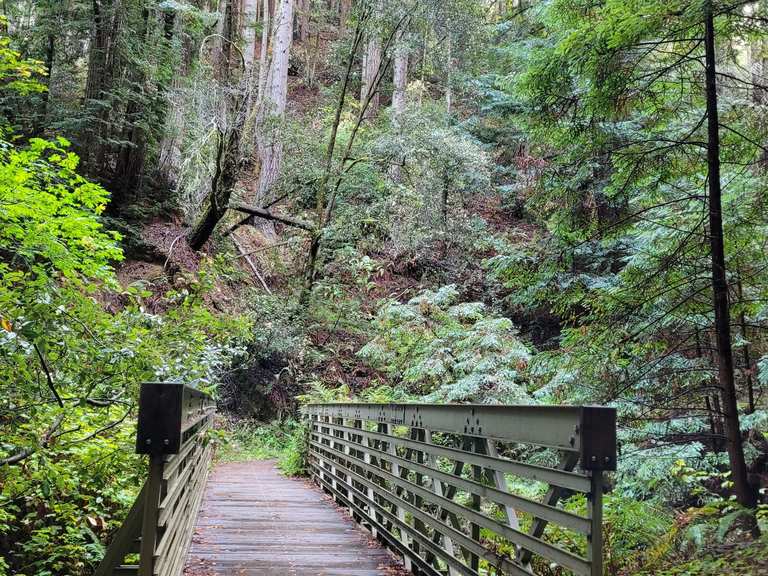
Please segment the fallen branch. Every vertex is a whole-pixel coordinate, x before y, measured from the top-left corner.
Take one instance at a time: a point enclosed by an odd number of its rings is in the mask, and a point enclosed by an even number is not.
[[[238,258],[250,256],[256,254],[275,248],[293,243],[297,239],[295,237],[288,240],[280,242],[266,246],[260,248],[246,253],[241,253]]]
[[[234,235],[231,236],[232,240],[235,246],[240,254],[240,256],[244,258],[253,272],[260,282],[265,290],[268,294],[272,295],[272,292],[266,283],[263,277],[260,273],[252,260],[245,251]]]
[[[176,237],[172,242],[169,248],[166,260],[165,261],[163,267],[164,271],[166,269],[172,255],[173,250],[176,243],[188,233],[185,232]]]
[[[238,229],[244,225],[248,224],[252,220],[253,216],[249,215],[231,226],[223,235],[223,237],[227,237],[234,233]]]
[[[312,233],[315,233],[315,228],[312,224],[287,216],[273,213],[266,209],[244,205],[240,204],[241,205],[230,206],[231,209],[267,220],[274,221],[293,227],[299,228]]]

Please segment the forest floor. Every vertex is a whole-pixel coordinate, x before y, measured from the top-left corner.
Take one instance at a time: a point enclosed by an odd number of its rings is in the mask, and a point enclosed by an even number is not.
[[[768,576],[768,536],[764,536],[756,542],[725,544],[708,548],[697,554],[694,559],[664,568],[658,568],[648,571],[637,572],[633,576]]]

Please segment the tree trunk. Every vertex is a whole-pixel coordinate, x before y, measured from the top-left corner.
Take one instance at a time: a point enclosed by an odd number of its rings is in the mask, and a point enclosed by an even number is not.
[[[243,57],[245,69],[244,71],[246,75],[251,76],[253,72],[253,68],[255,60],[256,42],[256,32],[258,5],[258,0],[243,0],[242,9],[241,30],[241,34],[243,41]]]
[[[406,95],[409,53],[408,47],[399,43],[395,54],[393,79],[394,89],[392,99],[393,117],[396,123],[400,123],[406,107]]]
[[[36,126],[36,132],[38,135],[43,133],[47,126],[48,122],[50,94],[52,89],[53,71],[53,67],[56,53],[55,50],[55,42],[56,36],[50,32],[47,36],[44,64],[47,72],[46,83],[46,89],[42,94],[42,99],[43,103],[42,112]],[[53,20],[54,16],[49,14],[49,18]],[[47,24],[52,27],[52,21]]]
[[[220,81],[225,81],[228,77],[228,63],[225,55],[227,47],[225,46],[228,29],[227,25],[229,0],[220,0],[218,7],[218,16],[214,30],[215,35],[212,41],[212,50],[211,59],[213,66],[213,73],[215,78]]]
[[[362,65],[362,78],[361,95],[360,99],[362,103],[372,94],[369,105],[367,109],[365,118],[374,118],[378,112],[380,100],[377,88],[375,85],[377,76],[381,63],[381,42],[379,36],[373,31],[370,36],[367,43]]]
[[[743,342],[742,347],[743,372],[747,389],[747,398],[748,404],[746,414],[751,414],[755,411],[754,384],[753,380],[752,363],[750,346],[748,342],[748,334],[746,316],[743,310],[739,313],[740,335]],[[740,276],[737,282],[737,292],[740,302],[743,302],[743,288]]]
[[[268,54],[270,33],[271,18],[269,8],[269,0],[263,0],[262,13],[263,17],[262,26],[262,33],[260,49],[259,69],[259,73],[257,97],[257,106],[260,106],[262,101],[266,83]]]
[[[326,206],[326,197],[333,167],[334,152],[343,110],[349,85],[355,58],[362,39],[361,25],[359,21],[348,57],[345,73],[337,101],[334,119],[326,151],[324,174],[318,185],[316,194],[317,230],[312,233],[309,250],[304,271],[304,282],[299,299],[299,305],[304,307],[308,305],[316,277],[317,261],[325,222],[330,217],[333,205],[331,200]],[[355,135],[354,131],[347,146],[350,147]]]
[[[194,250],[200,250],[211,236],[217,224],[226,212],[230,197],[238,178],[240,153],[240,143],[245,115],[245,111],[239,110],[233,125],[229,133],[226,137],[220,131],[217,152],[216,170],[212,182],[207,205],[205,211],[191,231],[188,237],[188,243]]]
[[[707,162],[708,166],[710,243],[713,298],[720,392],[728,452],[735,492],[738,502],[745,507],[754,508],[757,502],[756,490],[749,484],[741,436],[734,372],[733,355],[730,328],[730,314],[723,231],[721,193],[719,120],[715,52],[715,41],[714,20],[711,0],[706,3],[705,28],[706,90],[708,130]]]
[[[351,8],[351,0],[341,0],[339,6],[339,37],[345,36],[347,32],[348,24]]]
[[[263,99],[260,105],[257,122],[257,139],[259,155],[261,165],[259,183],[255,204],[261,207],[267,198],[270,190],[279,175],[282,159],[282,142],[280,141],[279,124],[283,118],[286,106],[289,62],[293,25],[293,0],[281,0],[275,22],[272,57],[266,79]]]
[[[312,0],[300,0],[299,15],[299,36],[302,44],[306,44],[310,34],[310,19],[312,7]]]
[[[101,99],[104,90],[107,83],[106,77],[109,71],[107,66],[109,45],[108,39],[109,13],[102,4],[101,0],[92,0],[92,22],[88,54],[88,62],[85,92],[85,99],[86,107],[91,107],[92,102]],[[91,175],[96,173],[95,159],[99,154],[101,130],[102,122],[90,122],[85,129],[85,136],[83,140],[83,149],[78,152]],[[95,107],[94,113],[98,114]]]
[[[446,104],[446,110],[447,114],[450,114],[452,110],[453,100],[453,84],[452,71],[453,67],[452,56],[452,38],[449,31],[447,41],[447,72],[445,96]]]
[[[750,46],[751,73],[753,86],[752,87],[752,100],[755,105],[762,107],[768,106],[768,89],[765,88],[768,83],[768,41],[763,36],[754,40]],[[768,168],[768,149],[761,150],[759,159],[757,163],[757,172],[765,172]],[[765,7],[766,2],[762,1],[756,6],[755,15],[761,18],[766,18],[768,12]]]
[[[402,122],[406,107],[406,97],[408,66],[409,54],[408,47],[403,41],[403,35],[399,33],[397,44],[395,51],[393,81],[394,88],[392,99],[392,114],[393,126],[399,137],[402,133]],[[404,158],[398,157],[391,167],[390,171],[390,176],[394,182],[400,182],[401,178],[401,165]]]

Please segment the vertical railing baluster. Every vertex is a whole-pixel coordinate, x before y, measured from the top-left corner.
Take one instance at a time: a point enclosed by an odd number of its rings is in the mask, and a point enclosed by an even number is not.
[[[404,525],[406,522],[406,517],[404,509],[395,502],[393,503],[397,517]],[[392,475],[400,477],[401,475],[400,465],[395,461],[391,459],[390,463]],[[403,543],[410,549],[411,547],[411,539],[406,530],[399,529]],[[387,441],[387,453],[397,456],[396,447],[393,441]],[[404,561],[405,570],[413,571],[414,567],[410,557],[405,556]],[[394,431],[392,426],[385,424],[385,433],[389,436],[394,436]],[[397,493],[397,487],[393,486],[392,492]]]
[[[479,512],[481,509],[481,500],[479,495],[473,493],[471,497],[471,508]],[[480,526],[473,522],[471,525],[471,535],[473,540],[480,543]],[[477,572],[479,571],[479,558],[477,554],[471,552],[470,559],[470,567]],[[482,481],[482,470],[480,466],[472,465],[472,474],[475,481],[480,482]],[[479,440],[476,438],[470,438],[470,449],[475,452],[480,452]]]
[[[435,478],[431,478],[432,489],[435,494],[440,498],[444,497],[444,493],[441,481]],[[443,536],[443,549],[451,556],[455,556],[453,541],[448,536]],[[428,462],[431,467],[435,469],[439,469],[438,458],[431,452],[428,456]],[[432,431],[427,429],[425,432],[425,441],[428,445],[433,443],[433,435]],[[456,576],[456,569],[449,565],[448,568],[448,576]],[[440,516],[441,520],[445,520],[448,516],[440,507]],[[437,531],[432,541],[439,544],[439,537]]]

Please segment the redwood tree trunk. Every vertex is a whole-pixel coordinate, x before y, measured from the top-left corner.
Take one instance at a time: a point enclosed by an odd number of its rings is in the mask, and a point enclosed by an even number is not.
[[[711,0],[706,3],[705,28],[706,90],[708,129],[707,161],[708,165],[710,246],[711,254],[711,267],[719,382],[725,433],[734,489],[739,503],[748,508],[756,508],[757,496],[755,488],[749,484],[740,428],[734,372],[734,366],[730,326],[730,315],[723,231],[721,192],[719,123],[715,52],[714,21]]]
[[[394,86],[392,101],[392,118],[394,127],[399,136],[402,134],[402,122],[406,107],[406,97],[408,66],[408,62],[409,56],[408,47],[403,41],[403,35],[399,32],[397,46],[395,50],[393,82]],[[401,165],[404,159],[401,157],[395,159],[389,172],[390,176],[394,182],[400,182],[401,178]]]
[[[243,40],[243,56],[245,68],[244,72],[248,75],[252,75],[256,51],[256,29],[258,9],[258,0],[243,0],[242,6],[241,33]]]
[[[279,124],[284,115],[287,97],[289,60],[293,28],[293,0],[281,0],[275,19],[272,59],[266,77],[263,97],[258,115],[257,126],[257,137],[259,156],[261,165],[259,183],[255,205],[262,206],[279,174],[282,160],[282,144],[279,133]]]
[[[362,84],[360,101],[364,102],[372,92],[376,90],[376,80],[381,64],[381,41],[374,31],[368,40],[362,66]],[[378,92],[374,92],[372,96],[366,114],[366,118],[375,117],[378,111],[380,101]]]

